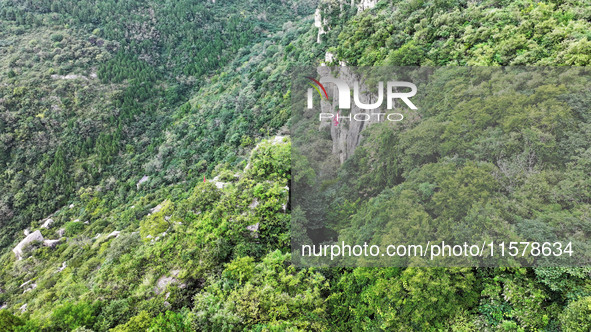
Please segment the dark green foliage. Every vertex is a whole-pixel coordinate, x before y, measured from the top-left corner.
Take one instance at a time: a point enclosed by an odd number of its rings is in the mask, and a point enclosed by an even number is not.
[[[15,331],[17,327],[24,325],[24,324],[23,320],[9,312],[8,310],[0,310],[0,329],[3,331],[11,332]]]
[[[80,327],[84,327],[91,328],[96,321],[96,314],[99,312],[100,304],[96,302],[93,304],[85,302],[81,302],[77,303],[67,303],[56,308],[53,310],[50,322],[48,328],[54,331],[70,331]]]
[[[310,270],[297,270],[288,263],[289,255],[275,251],[264,257],[261,263],[253,265],[252,258],[246,257],[237,259],[229,263],[223,273],[222,279],[211,285],[202,293],[195,296],[195,306],[193,310],[195,317],[195,325],[198,330],[241,330],[245,328],[280,330],[290,329],[303,330],[323,330],[327,328],[326,321],[326,309],[321,294],[327,285],[323,276]]]
[[[277,75],[286,67],[278,68],[275,76],[253,84],[247,93],[241,93],[242,102],[236,110],[229,97],[220,113],[204,114],[200,108],[217,109],[219,87],[240,93],[238,77],[251,75],[267,64],[254,63],[252,68],[241,72],[221,70],[240,53],[240,57],[261,52],[250,47],[276,33],[286,21],[310,13],[313,8],[310,3],[261,4],[234,2],[218,6],[212,3],[173,2],[144,4],[132,1],[91,2],[45,1],[23,4],[7,0],[2,2],[0,13],[6,28],[0,32],[0,44],[21,46],[11,49],[0,65],[10,83],[0,86],[1,112],[12,115],[0,117],[0,167],[11,171],[0,176],[0,184],[4,190],[0,199],[0,221],[10,225],[0,238],[0,247],[10,246],[14,235],[32,220],[43,218],[69,203],[81,188],[116,187],[115,200],[110,201],[113,206],[129,200],[137,193],[130,179],[142,173],[149,173],[152,187],[185,181],[192,175],[204,175],[213,170],[218,161],[227,161],[235,164],[242,159],[232,150],[240,144],[251,149],[254,137],[266,135],[268,130],[259,131],[262,127],[279,128],[286,123],[288,115],[284,94],[285,79]],[[285,37],[278,34],[273,37],[279,45],[257,44],[272,52],[280,52],[289,39],[305,31],[294,26]],[[204,98],[196,103],[186,103],[195,90],[209,87],[215,80],[219,84],[203,94]],[[284,79],[283,85],[269,85],[278,78]],[[272,111],[273,107],[281,107],[281,112]],[[165,139],[164,131],[173,134]],[[253,107],[258,102],[266,107]],[[237,109],[242,116],[234,116]]]
[[[341,330],[401,330],[418,331],[448,329],[463,316],[467,316],[479,297],[479,291],[475,276],[470,269],[424,269],[410,268],[403,270],[398,268],[374,269],[358,268],[351,272],[343,274],[332,288],[328,299],[335,325]]]
[[[74,236],[84,229],[84,225],[82,222],[78,221],[79,222],[72,222],[66,223],[65,228],[65,235],[68,236]]]

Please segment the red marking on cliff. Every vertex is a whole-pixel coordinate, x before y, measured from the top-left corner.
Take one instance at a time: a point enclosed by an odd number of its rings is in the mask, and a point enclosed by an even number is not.
[[[328,96],[326,91],[323,85],[317,80],[311,77],[304,77],[309,79],[311,80],[317,84],[322,90],[324,93],[324,97],[325,95],[326,100],[328,100]]]

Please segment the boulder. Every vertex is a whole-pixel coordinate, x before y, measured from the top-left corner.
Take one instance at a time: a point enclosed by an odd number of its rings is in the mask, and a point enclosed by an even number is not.
[[[138,191],[140,187],[140,185],[149,180],[149,176],[145,175],[136,183],[136,187]]]
[[[20,285],[19,288],[22,288],[26,286],[32,282],[33,280],[31,279],[27,281]]]
[[[39,230],[36,230],[36,231],[30,234],[24,239],[19,243],[16,246],[12,251],[13,251],[17,259],[21,261],[23,253],[23,248],[27,245],[33,242],[38,241],[42,242],[44,240],[43,236]]]
[[[150,214],[153,214],[158,212],[162,209],[162,205],[160,204],[158,204],[158,205],[150,210]]]
[[[249,206],[250,209],[255,209],[259,204],[258,200],[255,198],[251,204]]]
[[[50,218],[49,218],[44,221],[44,223],[39,227],[47,229],[51,227],[51,226],[54,222],[54,220]]]
[[[156,294],[160,294],[171,284],[179,284],[179,280],[175,277],[177,277],[180,271],[178,270],[173,270],[170,272],[170,276],[166,276],[164,275],[159,278],[156,283],[156,288],[155,286],[154,291]]]
[[[58,268],[57,272],[62,272],[67,266],[66,262],[65,261],[61,264],[63,265],[59,268]]]
[[[105,239],[109,239],[109,238],[113,237],[117,238],[120,234],[120,231],[114,231],[112,232],[108,235],[107,236]]]
[[[50,240],[48,239],[43,241],[43,245],[48,247],[53,248],[60,242],[61,242],[61,239]]]
[[[255,238],[258,238],[258,232],[260,227],[260,223],[255,223],[257,224],[250,225],[246,227],[247,230],[251,232],[251,236]]]

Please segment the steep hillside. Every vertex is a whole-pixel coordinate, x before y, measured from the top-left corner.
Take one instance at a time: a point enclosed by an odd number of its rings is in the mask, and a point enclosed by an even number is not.
[[[202,146],[186,148],[172,155],[168,143],[186,136],[189,130],[175,126],[185,115],[196,112],[186,102],[191,95],[225,72],[234,72],[237,51],[242,50],[242,57],[256,57],[248,50],[258,44],[272,51],[271,43],[288,37],[276,34],[313,10],[312,5],[304,2],[266,3],[255,2],[199,3],[190,2],[142,3],[134,1],[86,2],[38,1],[1,1],[0,8],[1,27],[0,32],[0,73],[2,81],[0,88],[0,185],[3,189],[0,198],[0,222],[3,226],[0,247],[11,246],[15,235],[33,221],[47,217],[85,190],[110,192],[109,208],[128,201],[139,191],[188,180],[192,174],[200,175],[209,174],[218,163],[227,160],[234,162],[230,149],[239,146],[243,135],[251,137],[251,142],[283,125],[288,115],[272,123],[269,111],[263,116],[241,109],[247,116],[259,118],[239,126],[227,109],[209,110],[217,115],[206,118],[226,119],[227,127],[216,130],[218,123],[191,122],[200,128],[190,132],[190,145],[199,142]],[[150,179],[140,188],[135,185],[146,174]],[[286,31],[296,35],[295,27]]]
[[[586,66],[591,60],[591,10],[584,0],[556,1],[328,1],[314,2],[290,1],[24,1],[0,0],[0,223],[1,227],[0,326],[5,331],[218,331],[431,330],[582,331],[591,329],[589,268],[484,269],[468,268],[336,268],[302,269],[290,264],[290,236],[305,237],[299,229],[290,230],[290,218],[306,218],[299,209],[292,212],[288,203],[291,176],[290,103],[291,71],[300,65],[339,64],[360,65],[511,65]],[[383,182],[341,179],[340,185],[324,181],[324,170],[314,164],[306,175],[318,185],[334,189],[328,199],[347,203],[333,205],[327,226],[339,231],[350,226],[345,219],[363,228],[366,214],[377,215],[387,207],[402,208],[422,203],[433,214],[465,213],[432,205],[452,199],[462,186],[459,172],[483,174],[496,165],[470,164],[468,160],[500,155],[502,147],[487,145],[487,139],[500,133],[480,130],[471,140],[464,140],[461,124],[486,114],[463,113],[450,108],[437,114],[420,114],[425,121],[413,123],[404,131],[387,132],[375,124],[342,166],[336,157],[330,174],[361,168],[388,175]],[[513,120],[500,116],[494,121],[524,135],[512,138],[513,146],[548,138],[550,143],[534,147],[555,157],[554,163],[518,177],[514,194],[528,199],[540,212],[531,221],[544,224],[544,214],[552,214],[585,231],[588,223],[589,187],[589,115],[584,111],[566,114],[568,123],[554,131],[543,126],[544,117],[519,113]],[[400,146],[399,154],[367,154],[377,140]],[[509,210],[503,204],[484,207],[490,217]],[[313,131],[309,135],[328,145],[333,144],[325,133]],[[562,212],[568,204],[584,207],[568,215]],[[413,194],[400,200],[400,187]],[[438,163],[446,167],[436,173],[430,166]],[[492,180],[482,175],[485,190]]]

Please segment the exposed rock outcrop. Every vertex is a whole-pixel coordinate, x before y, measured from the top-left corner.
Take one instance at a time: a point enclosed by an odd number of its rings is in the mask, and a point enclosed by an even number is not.
[[[50,240],[48,239],[43,241],[43,245],[48,247],[53,248],[62,241],[60,240],[62,239]]]
[[[53,74],[55,75],[51,75],[52,80],[53,79],[70,80],[79,79],[88,80],[88,78],[82,75],[73,74],[63,75],[59,75]]]
[[[150,210],[150,214],[153,214],[158,212],[162,209],[162,205],[160,204],[158,204],[158,205]]]
[[[30,284],[30,282],[31,284],[33,280],[31,279],[27,281],[20,285],[19,288],[22,288]]]
[[[255,238],[258,238],[258,232],[260,227],[260,223],[255,223],[257,224],[250,225],[246,227],[247,230],[251,232],[251,234],[250,235]]]
[[[383,121],[383,117],[371,116],[368,121],[343,121],[336,125],[329,121],[323,122],[319,125],[321,130],[330,127],[330,131],[333,144],[332,153],[337,156],[342,164],[352,155],[362,139],[362,131],[371,125]],[[359,79],[348,67],[339,67],[337,73],[333,73],[329,67],[319,67],[318,70],[320,77],[336,76],[338,73],[338,78],[343,79],[352,87],[354,82]],[[377,109],[372,111],[362,110],[352,102],[350,112],[351,118],[360,113],[364,113],[371,114],[384,112]],[[326,113],[333,113],[337,102],[336,99],[331,102],[321,102],[321,112]],[[360,101],[366,104],[376,102],[373,99],[378,97],[368,94],[361,93],[360,96]],[[338,96],[338,89],[332,84],[326,84],[326,89],[330,99],[334,96]],[[363,84],[361,83],[363,91]]]
[[[49,229],[54,222],[54,220],[50,218],[49,218],[44,221],[44,222],[40,227],[42,228]]]
[[[35,283],[33,283],[23,291],[23,295],[24,294],[37,288],[37,284]]]
[[[61,264],[63,265],[59,268],[58,268],[57,272],[62,272],[67,266],[66,262],[65,261]]]
[[[173,284],[177,284],[180,282],[177,278],[180,272],[179,270],[173,270],[170,272],[170,276],[162,276],[158,279],[156,283],[156,287],[154,288],[154,292],[157,294],[161,294],[163,291],[167,289],[169,285]],[[183,288],[186,287],[186,284],[181,284],[180,283],[179,288]]]
[[[112,232],[108,235],[107,236],[105,239],[109,239],[109,238],[113,237],[117,238],[120,234],[120,231],[114,231]]]
[[[149,176],[145,175],[136,183],[136,187],[139,191],[139,189],[141,185],[149,180]]]
[[[365,10],[370,9],[375,7],[378,1],[379,0],[360,0],[358,4],[357,3],[358,12],[364,11]]]
[[[317,41],[317,43],[321,43],[321,36],[325,34],[327,33],[324,29],[324,24],[326,24],[325,20],[323,23],[323,21],[320,8],[317,8],[314,17],[314,26],[318,28]]]
[[[31,243],[36,241],[43,242],[44,240],[43,236],[39,230],[36,230],[36,231],[28,235],[27,237],[17,244],[17,246],[12,250],[18,260],[21,260],[23,255],[23,250],[25,246]]]
[[[227,183],[220,181],[218,176],[217,176],[213,179],[212,180],[215,186],[219,189],[223,189],[227,184]]]

